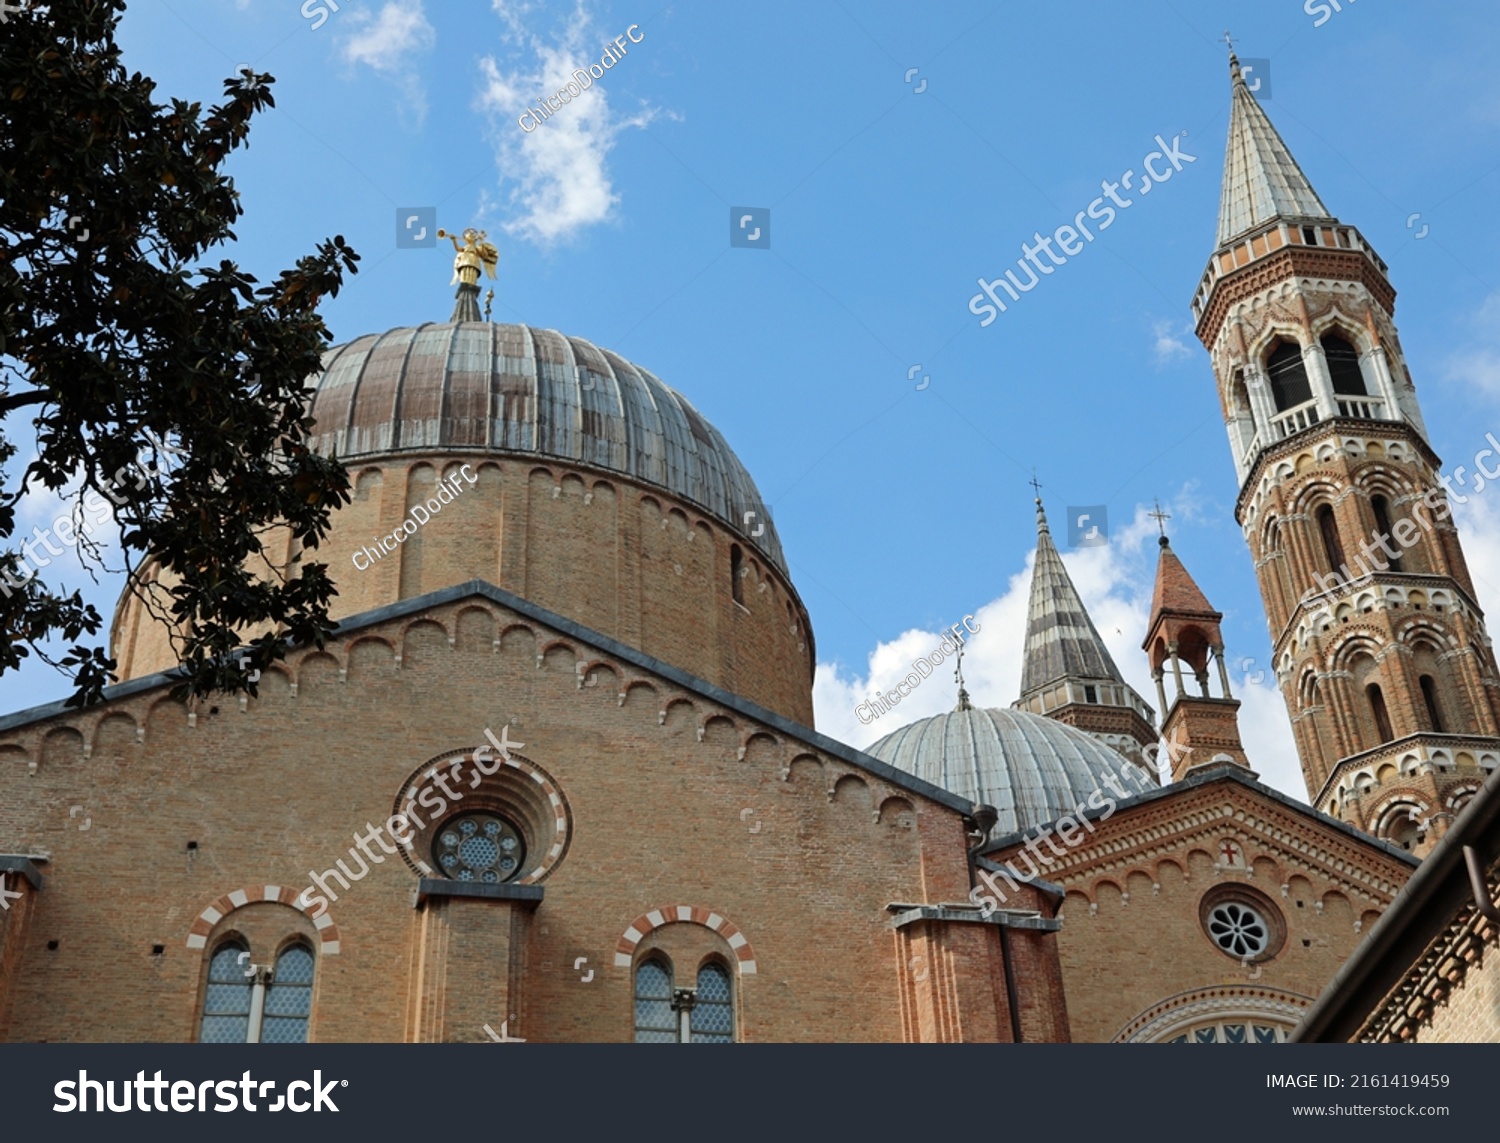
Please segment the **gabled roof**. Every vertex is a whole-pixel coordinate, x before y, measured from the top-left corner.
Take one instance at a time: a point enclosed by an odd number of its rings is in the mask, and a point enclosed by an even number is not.
[[[1021,683],[1022,697],[1065,677],[1125,682],[1090,618],[1054,544],[1042,505],[1037,499],[1038,543],[1031,587]]]
[[[1247,84],[1236,57],[1231,53],[1232,104],[1216,243],[1221,246],[1275,219],[1334,221]]]
[[[1117,801],[1113,807],[1086,807],[1081,814],[1071,816],[1101,821],[1106,815],[1113,818],[1130,809],[1180,795],[1210,783],[1226,781],[1236,783],[1307,818],[1311,822],[1329,829],[1413,867],[1419,866],[1419,858],[1388,842],[1376,838],[1258,781],[1244,767],[1237,765],[1222,765],[1191,770],[1185,777],[1166,786],[1152,789]],[[981,856],[1003,851],[1026,841],[1033,831],[1022,831],[994,839],[978,851]]]
[[[968,816],[977,808],[971,801],[824,735],[614,639],[484,581],[474,580],[397,602],[340,621],[331,640],[338,641],[364,629],[473,597],[480,597],[541,624],[613,658],[647,672],[840,759],[884,781]],[[103,704],[178,683],[187,677],[180,667],[105,688]],[[0,733],[52,718],[80,713],[80,709],[59,700],[0,717]]]

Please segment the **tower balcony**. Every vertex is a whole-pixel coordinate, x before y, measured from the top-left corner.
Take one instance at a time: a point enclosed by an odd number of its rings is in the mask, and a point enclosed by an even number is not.
[[[1284,440],[1319,423],[1317,400],[1313,399],[1277,415],[1271,422],[1271,438],[1275,441]]]
[[[1318,407],[1318,400],[1314,398],[1278,414],[1271,421],[1270,443],[1279,442],[1322,423]],[[1334,394],[1338,418],[1345,419],[1382,421],[1389,420],[1386,401],[1380,396]],[[1249,454],[1252,458],[1260,445],[1260,436],[1258,432],[1252,442]]]

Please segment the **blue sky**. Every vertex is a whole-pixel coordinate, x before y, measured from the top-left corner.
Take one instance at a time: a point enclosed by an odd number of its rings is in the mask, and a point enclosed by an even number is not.
[[[342,232],[364,257],[361,272],[324,311],[337,340],[449,316],[451,251],[396,248],[397,208],[433,206],[441,227],[485,226],[502,251],[494,317],[577,334],[642,364],[689,397],[737,449],[771,507],[818,642],[818,728],[857,744],[953,704],[953,681],[941,671],[870,729],[854,720],[855,703],[937,645],[937,631],[972,613],[983,623],[966,667],[975,700],[1005,707],[1017,696],[1022,615],[1036,533],[1029,484],[1034,467],[1063,548],[1067,506],[1107,504],[1113,543],[1065,556],[1126,675],[1154,703],[1140,650],[1155,556],[1152,499],[1169,506],[1174,547],[1221,611],[1251,758],[1274,785],[1303,796],[1282,704],[1266,673],[1269,641],[1247,549],[1233,518],[1234,474],[1207,355],[1189,331],[1189,303],[1213,244],[1230,96],[1224,29],[1242,57],[1270,60],[1268,111],[1330,210],[1361,229],[1388,263],[1399,296],[1397,318],[1434,445],[1450,466],[1466,462],[1500,423],[1500,250],[1491,206],[1500,190],[1500,23],[1483,0],[1431,6],[1283,1],[1043,5],[980,3],[541,4],[359,0],[139,0],[122,25],[127,64],[157,79],[159,96],[213,102],[238,64],[274,74],[276,101],[231,167],[247,211],[228,256],[267,279],[329,235]],[[1163,137],[1184,133],[1180,148],[1197,159],[1121,213],[1110,229],[984,329],[967,307],[977,282],[1015,266],[1023,243],[1068,221]],[[640,40],[586,93],[528,135],[516,122],[523,108],[634,25]],[[1475,497],[1459,517],[1483,605],[1500,608],[1500,508]],[[65,681],[36,665],[0,681],[0,708],[15,709],[63,696]],[[730,209],[770,208],[770,250],[730,248]],[[22,514],[28,526],[56,514],[39,497]],[[111,609],[119,581],[106,580],[93,596]]]

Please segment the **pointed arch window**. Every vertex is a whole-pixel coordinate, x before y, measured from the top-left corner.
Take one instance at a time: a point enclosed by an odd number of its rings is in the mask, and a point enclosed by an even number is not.
[[[1371,505],[1377,523],[1378,535],[1377,539],[1382,538],[1389,540],[1393,534],[1391,516],[1387,499],[1382,495],[1376,495],[1371,497]],[[1384,551],[1384,558],[1388,561],[1389,571],[1401,572],[1401,550],[1398,546],[1396,556],[1391,556],[1388,551]]]
[[[1395,737],[1381,687],[1376,683],[1371,683],[1365,688],[1379,738],[1377,745],[1392,741]]]
[[[1286,411],[1312,400],[1312,391],[1305,367],[1300,346],[1296,343],[1280,342],[1267,359],[1266,369],[1270,382],[1273,399],[1278,411]]]
[[[253,986],[251,976],[245,972],[250,950],[241,940],[229,940],[219,944],[210,961],[209,974],[200,1023],[199,1041],[203,1043],[247,1043],[252,1006]]]
[[[1345,569],[1347,565],[1339,536],[1338,525],[1331,505],[1324,504],[1317,509],[1315,517],[1322,541],[1329,569],[1334,575],[1342,577],[1346,575]]]
[[[1344,338],[1335,334],[1329,334],[1322,337],[1320,341],[1332,382],[1335,394],[1364,396],[1368,394],[1357,350]]]
[[[745,572],[742,550],[739,545],[733,544],[730,551],[731,559],[731,569],[730,567],[732,597],[733,601],[742,605],[744,604],[743,580]]]
[[[1437,688],[1434,678],[1430,675],[1425,674],[1420,676],[1419,683],[1431,729],[1438,733],[1445,733],[1445,726],[1437,694]]]

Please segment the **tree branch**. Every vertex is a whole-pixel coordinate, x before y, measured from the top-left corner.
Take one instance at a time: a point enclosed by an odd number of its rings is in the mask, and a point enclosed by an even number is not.
[[[28,405],[45,403],[52,395],[44,389],[6,396],[0,399],[0,417],[2,417],[15,409]]]

